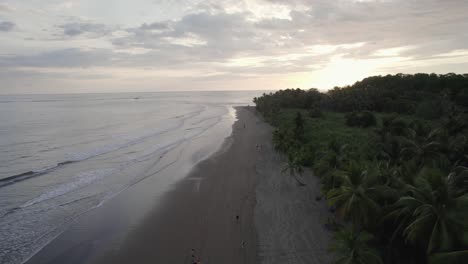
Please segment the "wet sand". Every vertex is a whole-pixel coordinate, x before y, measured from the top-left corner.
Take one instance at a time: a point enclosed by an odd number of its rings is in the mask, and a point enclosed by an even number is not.
[[[237,108],[238,121],[233,125],[233,135],[227,139],[222,149],[212,157],[198,164],[195,169],[170,192],[166,196],[160,208],[150,215],[146,219],[128,238],[122,247],[117,251],[110,255],[100,259],[95,263],[193,263],[192,248],[196,259],[204,263],[258,263],[257,254],[256,234],[254,220],[256,173],[256,164],[260,151],[256,146],[271,133],[267,125],[259,121],[255,114],[253,108]]]

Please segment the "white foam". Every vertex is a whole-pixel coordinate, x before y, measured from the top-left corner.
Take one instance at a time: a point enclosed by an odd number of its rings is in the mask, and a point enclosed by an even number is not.
[[[93,170],[79,173],[76,178],[72,181],[67,183],[62,184],[51,190],[44,193],[20,206],[22,208],[24,208],[50,199],[55,198],[86,186],[94,182],[112,174],[116,169],[110,168],[106,168],[108,169]]]

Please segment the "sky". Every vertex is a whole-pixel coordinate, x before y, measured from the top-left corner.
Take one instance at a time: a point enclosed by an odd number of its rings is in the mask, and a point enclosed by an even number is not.
[[[0,94],[119,92],[149,91],[220,90],[273,90],[293,87],[326,89],[351,84],[368,76],[402,73],[468,73],[468,1],[464,0],[220,0],[79,0],[0,0]]]

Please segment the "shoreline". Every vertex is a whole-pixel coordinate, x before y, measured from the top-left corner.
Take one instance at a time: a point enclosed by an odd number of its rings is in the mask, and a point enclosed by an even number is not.
[[[315,201],[315,197],[320,194],[319,179],[311,175],[310,171],[305,172],[307,187],[299,187],[290,175],[285,175],[282,171],[286,163],[283,155],[275,151],[272,144],[272,127],[263,120],[253,107],[235,107],[237,119],[232,126],[232,133],[224,141],[218,150],[206,159],[196,164],[186,177],[180,180],[161,196],[158,205],[149,210],[145,217],[134,225],[121,244],[106,248],[97,240],[88,240],[63,249],[58,255],[53,248],[61,246],[59,241],[54,242],[57,246],[50,246],[46,252],[41,252],[26,263],[89,263],[93,264],[136,263],[191,263],[195,260],[204,263],[221,263],[225,264],[252,263],[272,264],[281,263],[330,263],[330,256],[327,250],[332,235],[322,227],[329,215],[325,201]],[[100,229],[107,229],[106,220],[111,224],[119,219],[98,219],[101,224],[88,230],[78,228],[63,239],[75,239],[83,231],[94,234],[104,232]],[[117,203],[109,212],[118,212],[119,208]]]
[[[257,238],[254,221],[256,174],[256,164],[260,152],[256,149],[256,145],[267,137],[271,132],[266,124],[259,123],[253,108],[243,107],[236,107],[237,120],[233,124],[231,136],[227,138],[220,149],[209,158],[197,164],[191,172],[170,191],[164,197],[160,207],[149,214],[144,220],[127,238],[122,246],[117,250],[92,262],[101,264],[114,263],[152,263],[156,262],[169,263],[192,263],[192,248],[197,259],[203,263],[258,263],[257,254]]]

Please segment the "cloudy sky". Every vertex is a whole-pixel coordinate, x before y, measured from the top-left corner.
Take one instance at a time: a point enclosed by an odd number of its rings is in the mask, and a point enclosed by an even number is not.
[[[276,89],[294,87],[326,89],[352,83],[367,76],[376,74],[428,72],[445,73],[449,72],[468,73],[468,1],[464,0],[227,0],[74,0],[69,1],[49,0],[0,0],[0,94],[25,93],[109,92],[132,91],[183,90],[243,90]]]

